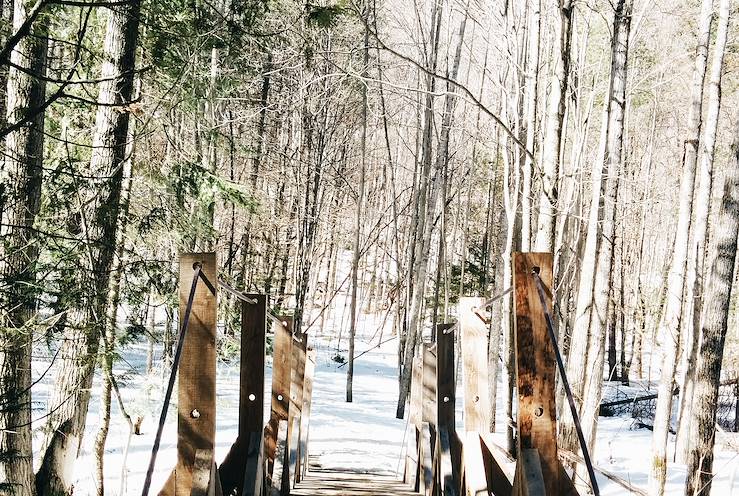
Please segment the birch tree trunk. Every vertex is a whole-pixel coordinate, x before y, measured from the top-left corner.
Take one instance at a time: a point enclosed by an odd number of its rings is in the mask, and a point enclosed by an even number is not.
[[[713,179],[713,164],[719,113],[721,102],[721,83],[723,68],[723,60],[727,41],[730,4],[730,0],[721,0],[717,30],[708,89],[707,112],[700,149],[699,185],[696,194],[695,216],[693,222],[693,238],[691,242],[687,269],[684,321],[687,332],[683,388],[680,397],[681,404],[678,426],[678,440],[676,448],[676,458],[680,461],[685,461],[691,441],[696,438],[692,435],[690,424],[694,382],[700,335],[700,325],[703,296],[703,277],[705,266],[708,227]]]
[[[100,178],[90,210],[92,217],[86,220],[86,226],[93,295],[82,312],[84,320],[81,325],[69,328],[60,354],[62,362],[57,374],[56,387],[50,403],[52,413],[48,418],[42,452],[42,462],[36,477],[36,487],[39,495],[67,494],[71,491],[73,466],[80,448],[86,420],[92,382],[100,339],[104,332],[111,264],[114,258],[117,226],[128,132],[129,111],[124,107],[130,102],[133,90],[135,51],[137,42],[140,5],[139,0],[132,0],[111,11],[107,22],[100,90],[93,137],[93,148],[90,165],[91,174]]]
[[[367,164],[367,151],[366,146],[367,142],[368,108],[367,85],[362,84],[362,107],[363,115],[361,145],[361,159],[359,184],[357,199],[351,280],[351,300],[348,360],[346,387],[346,402],[353,402],[353,384],[355,339],[358,315],[358,304],[357,299],[359,272],[362,213],[365,191],[365,179]],[[369,60],[369,15],[370,9],[368,3],[364,7],[364,14],[365,18],[363,60],[363,75],[366,81],[368,72]]]
[[[409,280],[409,320],[400,373],[400,386],[396,417],[403,418],[406,400],[410,390],[412,364],[422,317],[422,309],[428,260],[428,250],[424,247],[430,245],[431,229],[427,229],[431,212],[436,208],[434,185],[439,171],[434,171],[432,176],[432,158],[433,116],[435,81],[433,76],[427,75],[426,81],[427,91],[424,100],[423,125],[421,144],[421,173],[419,180],[412,236],[413,240],[409,249],[409,268],[413,268]],[[426,62],[430,72],[435,72],[437,63],[439,30],[441,26],[441,12],[443,4],[434,3],[431,18],[431,51]]]
[[[566,106],[566,94],[568,85],[570,58],[570,48],[572,29],[573,4],[571,0],[559,0],[558,9],[558,20],[556,24],[554,49],[555,59],[547,108],[544,139],[541,158],[542,182],[538,216],[538,227],[536,239],[536,251],[553,252],[554,248],[558,191],[557,183],[559,175],[560,157],[563,125]]]
[[[593,187],[578,292],[575,323],[570,343],[567,374],[571,381],[573,396],[582,398],[582,420],[584,433],[590,450],[594,442],[601,383],[612,266],[616,207],[623,138],[629,35],[633,2],[629,0],[619,0],[614,14],[610,87],[601,137],[605,147],[598,157],[593,172]],[[562,415],[561,442],[565,448],[575,452],[579,447],[573,419],[566,408]]]
[[[536,116],[538,96],[539,63],[541,16],[541,0],[532,0],[530,6],[528,33],[525,103],[526,149],[533,153],[534,151],[536,128]],[[522,184],[521,201],[522,205],[521,220],[521,251],[526,252],[531,251],[532,228],[531,224],[532,216],[531,208],[532,196],[532,179],[533,165],[531,155],[524,153],[524,165],[522,171]]]
[[[701,332],[700,358],[696,378],[691,424],[695,426],[696,437],[689,451],[685,495],[710,494],[713,476],[713,452],[715,441],[715,426],[723,353],[728,325],[731,294],[737,255],[737,233],[739,229],[739,116],[737,114],[734,133],[733,164],[729,166],[725,177],[721,204],[712,238],[715,249],[708,278]],[[723,0],[721,6],[722,10],[730,2]]]
[[[614,15],[610,94],[609,93],[608,129],[606,141],[605,160],[607,174],[603,179],[604,193],[600,203],[603,219],[600,230],[597,266],[595,276],[593,306],[591,311],[590,336],[588,347],[582,417],[584,434],[590,451],[594,448],[603,377],[604,354],[608,323],[608,312],[612,278],[618,192],[621,170],[625,112],[629,38],[633,5],[633,0],[619,0]]]
[[[699,28],[692,83],[691,103],[688,118],[688,133],[684,142],[684,151],[679,194],[679,208],[677,226],[667,282],[665,307],[657,329],[657,338],[661,340],[662,367],[655,413],[652,446],[653,457],[649,477],[649,492],[651,496],[663,495],[666,476],[666,446],[672,408],[672,395],[677,355],[680,345],[680,329],[685,273],[692,208],[698,146],[700,133],[702,104],[710,30],[712,19],[712,0],[703,0],[699,20]]]
[[[42,176],[44,132],[44,112],[39,112],[28,126],[23,126],[7,135],[5,142],[4,167],[0,178],[8,203],[2,210],[2,219],[0,251],[0,276],[3,288],[11,288],[0,292],[0,423],[0,494],[29,496],[33,494],[33,464],[31,418],[31,355],[36,309],[36,262],[39,251],[33,226],[40,207]],[[43,78],[46,72],[47,32],[47,18],[42,17],[33,24],[31,34],[22,38],[11,53],[7,81],[7,122],[16,123],[44,103],[46,86]],[[12,25],[16,31],[26,21],[28,9],[36,2],[15,0]]]

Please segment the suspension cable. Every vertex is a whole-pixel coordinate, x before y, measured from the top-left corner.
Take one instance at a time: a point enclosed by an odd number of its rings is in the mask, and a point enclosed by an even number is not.
[[[228,292],[241,301],[250,304],[256,304],[257,300],[249,297],[244,293],[234,288],[221,278],[219,278],[218,283],[220,287]],[[287,323],[284,319],[267,309],[267,315],[273,322],[286,327]],[[292,333],[293,340],[297,342],[302,342],[295,333]]]
[[[552,318],[546,303],[545,293],[543,284],[539,275],[538,267],[532,270],[532,275],[535,281],[537,287],[537,291],[544,313],[549,337],[555,352],[555,356],[563,387],[565,391],[575,426],[580,446],[590,480],[591,486],[594,496],[600,495],[593,467],[574,400],[567,377],[562,358],[558,345]]]
[[[199,262],[193,266],[194,271],[192,283],[180,331],[170,374],[158,425],[149,465],[147,469],[146,476],[142,492],[142,496],[148,496],[156,460],[161,441],[162,434],[168,411],[169,404],[172,396],[175,380],[181,357],[195,296],[197,285],[202,275],[202,266]]]

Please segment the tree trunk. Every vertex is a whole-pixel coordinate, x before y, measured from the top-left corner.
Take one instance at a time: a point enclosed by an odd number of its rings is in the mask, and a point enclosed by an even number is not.
[[[85,220],[93,294],[80,314],[85,316],[82,325],[69,329],[60,354],[63,358],[57,376],[56,386],[51,403],[51,414],[48,418],[42,452],[42,462],[36,477],[36,485],[39,495],[49,496],[70,493],[72,482],[68,478],[81,445],[100,338],[104,333],[111,265],[114,257],[119,208],[128,135],[129,113],[125,106],[130,102],[133,90],[135,51],[137,45],[140,1],[134,0],[110,11],[106,30],[100,92],[93,139],[93,148],[90,165],[91,174],[104,179],[98,184],[90,210],[91,216]]]
[[[541,0],[532,0],[530,4],[530,12],[528,18],[528,32],[525,103],[526,149],[533,154],[534,152],[536,129],[536,115],[538,99],[539,61],[540,54]],[[532,216],[531,208],[532,198],[532,178],[533,166],[531,154],[524,153],[524,165],[522,170],[521,213],[521,251],[526,252],[531,251],[532,228],[531,224]]]
[[[558,22],[556,23],[555,60],[546,115],[546,121],[544,139],[541,158],[542,180],[538,217],[538,230],[536,240],[536,251],[554,252],[554,247],[558,190],[557,184],[559,172],[562,131],[566,106],[570,59],[570,50],[572,27],[573,4],[571,0],[558,0]]]
[[[696,377],[691,424],[695,426],[696,437],[690,449],[687,463],[686,496],[701,494],[711,494],[711,484],[713,477],[713,452],[715,441],[715,425],[724,346],[728,327],[731,293],[737,254],[737,232],[739,228],[739,115],[737,115],[734,133],[733,164],[728,167],[724,181],[723,195],[712,238],[715,251],[707,281],[700,350],[700,358]],[[721,10],[728,18],[728,0],[722,0]]]
[[[3,310],[0,320],[0,482],[0,494],[27,496],[33,495],[33,464],[31,418],[31,356],[37,296],[36,285],[36,262],[39,251],[33,226],[40,207],[43,158],[44,124],[44,112],[39,112],[30,124],[8,134],[5,143],[5,160],[2,183],[9,202],[2,210],[2,221],[0,251],[0,275],[4,287],[11,287],[10,291],[0,291],[0,306]],[[7,120],[13,124],[44,103],[46,86],[43,80],[46,70],[46,55],[48,42],[46,19],[38,19],[33,25],[31,34],[22,38],[11,53],[11,62],[17,66],[8,69],[7,102]],[[28,10],[35,2],[15,0],[12,26],[17,29],[25,22]]]
[[[410,391],[412,364],[422,320],[422,305],[425,292],[426,276],[428,265],[428,251],[430,247],[433,215],[436,205],[436,184],[438,177],[438,170],[432,170],[433,109],[435,85],[435,77],[428,75],[426,79],[427,92],[424,99],[423,126],[421,145],[421,172],[416,200],[415,224],[412,226],[414,239],[409,251],[411,258],[412,275],[409,279],[409,283],[412,287],[409,293],[409,320],[400,373],[400,386],[396,415],[397,419],[404,417],[406,399]],[[441,12],[443,4],[434,3],[431,15],[432,47],[426,64],[430,71],[435,72],[437,63],[439,31],[441,26]]]
[[[692,83],[691,105],[689,109],[687,137],[684,142],[683,169],[680,181],[678,222],[667,282],[665,308],[657,330],[657,338],[662,340],[662,367],[655,413],[652,446],[653,457],[649,480],[649,493],[653,496],[662,496],[666,479],[666,444],[672,409],[673,385],[676,366],[677,353],[680,347],[680,330],[685,274],[691,218],[698,146],[700,133],[702,104],[710,30],[712,19],[712,0],[703,0],[700,15],[698,37]]]
[[[713,164],[719,113],[721,102],[721,83],[723,68],[723,59],[726,45],[729,19],[729,1],[722,0],[720,4],[718,24],[708,91],[708,106],[702,141],[700,145],[700,165],[699,186],[696,195],[695,217],[693,223],[693,238],[688,256],[688,269],[686,283],[684,325],[687,332],[683,388],[680,397],[681,405],[678,424],[678,440],[676,448],[676,458],[680,461],[685,461],[692,439],[690,423],[695,372],[700,336],[700,323],[703,298],[703,278],[708,240],[707,232],[709,219],[713,178]]]
[[[608,174],[603,178],[604,194],[601,200],[603,220],[601,226],[590,330],[590,339],[588,347],[582,418],[584,434],[590,451],[594,448],[599,407],[602,389],[604,353],[608,322],[608,312],[611,289],[617,205],[622,156],[623,142],[629,39],[633,0],[619,0],[614,15],[612,50],[611,81],[608,108],[608,129],[606,142],[605,159]]]
[[[111,272],[108,295],[107,318],[103,343],[103,354],[101,358],[102,378],[100,406],[101,416],[100,426],[95,441],[94,449],[96,460],[96,486],[97,496],[104,496],[104,459],[105,445],[109,431],[113,381],[113,370],[118,311],[120,303],[121,287],[121,278],[124,265],[125,239],[125,231],[128,221],[128,212],[130,203],[131,181],[135,136],[133,129],[135,125],[131,122],[126,155],[127,159],[123,162],[123,182],[121,194],[119,224],[116,236],[115,256],[111,265]],[[149,343],[153,338],[149,336]]]
[[[351,299],[348,362],[346,384],[346,402],[353,402],[353,386],[355,339],[358,315],[358,304],[357,299],[359,272],[362,211],[365,191],[365,179],[367,163],[367,153],[366,146],[367,142],[368,108],[367,85],[362,84],[362,110],[363,114],[361,144],[361,159],[359,185],[357,196],[353,254],[351,278]],[[369,63],[369,4],[364,7],[365,24],[364,35],[364,46],[363,55],[364,59],[363,74],[366,79]]]

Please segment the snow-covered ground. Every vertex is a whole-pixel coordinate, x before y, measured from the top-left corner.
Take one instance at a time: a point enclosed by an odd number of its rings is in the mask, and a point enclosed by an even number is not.
[[[325,468],[358,470],[393,475],[398,473],[407,431],[407,421],[395,419],[397,395],[397,342],[392,340],[356,360],[353,403],[345,403],[346,369],[331,359],[336,353],[336,340],[328,338],[313,338],[313,345],[318,351],[310,432],[310,452],[315,461]],[[162,399],[161,374],[145,376],[145,346],[134,346],[118,365],[117,372],[122,378],[124,399],[129,410],[137,415],[144,414],[143,435],[133,437],[125,470],[127,495],[139,495],[150,454],[155,425]],[[635,486],[646,488],[651,448],[651,430],[634,428],[634,419],[623,417],[600,417],[595,464],[616,474]],[[217,460],[224,457],[237,432],[238,382],[238,364],[218,363],[218,390]],[[128,429],[115,405],[105,460],[106,485],[110,494],[118,494],[124,450]],[[75,494],[84,495],[93,494],[94,463],[91,452],[98,419],[98,397],[93,397],[82,453],[75,467]],[[713,494],[722,495],[739,494],[739,454],[723,445],[717,449],[714,467],[719,472],[714,482]],[[176,460],[176,405],[172,405],[158,458],[153,488],[160,488]],[[682,494],[685,469],[683,465],[669,463],[667,494]],[[602,495],[625,494],[624,488],[599,475]],[[375,331],[369,326],[360,326],[369,331],[357,338],[357,354],[378,343],[368,339]],[[36,400],[43,404],[51,379],[48,374],[34,391]],[[458,427],[462,427],[462,390],[458,389],[457,406]],[[505,426],[503,404],[498,405],[498,425]],[[37,361],[35,371],[39,376],[45,368],[43,361]],[[498,443],[505,446],[505,433],[495,434]],[[500,383],[498,396],[502,399],[505,385]],[[267,366],[267,385],[271,368]],[[346,343],[342,342],[340,348],[345,349]]]
[[[390,340],[378,348],[373,348],[381,339],[388,340],[392,322],[383,314],[362,314],[359,319],[356,353],[369,352],[356,359],[352,403],[345,403],[346,369],[331,359],[337,352],[346,357],[347,340],[339,341],[347,295],[340,293],[321,337],[312,333],[308,343],[317,350],[309,447],[312,460],[325,468],[357,470],[400,476],[406,436],[411,435],[406,421],[395,418],[398,391],[397,340]],[[123,452],[128,436],[128,427],[114,402],[105,458],[105,474],[107,494],[140,495],[150,455],[156,424],[162,404],[164,379],[156,356],[154,374],[146,375],[146,345],[138,344],[126,348],[125,355],[117,362],[115,370],[127,409],[131,416],[143,416],[142,435],[132,437],[127,461],[123,464]],[[639,488],[646,488],[651,458],[651,430],[635,428],[634,419],[626,417],[600,417],[595,463]],[[218,364],[216,458],[219,462],[226,454],[237,433],[239,364],[235,362]],[[75,467],[75,495],[94,495],[95,463],[91,452],[98,426],[99,392],[98,375],[93,392],[83,445]],[[716,451],[713,495],[739,494],[739,438],[732,439],[722,436]],[[152,494],[163,485],[176,460],[176,402],[170,408],[157,461]],[[36,418],[42,419],[47,409],[48,396],[53,383],[53,370],[46,373],[50,358],[39,351],[34,364],[34,379],[40,379],[33,389]],[[682,495],[686,467],[669,462],[667,494]],[[497,424],[500,430],[493,436],[501,446],[505,446],[505,386],[502,376],[498,388]],[[603,495],[627,494],[623,487],[599,475],[599,484]],[[459,433],[463,428],[463,391],[457,387],[457,424]],[[266,374],[265,408],[269,408],[271,368],[268,362]],[[44,421],[40,420],[33,425],[36,430],[35,449],[40,445],[40,428]],[[607,387],[604,395],[615,395],[614,389]],[[346,256],[344,271],[348,272],[349,260]],[[119,492],[122,476],[125,483],[123,491]],[[377,329],[384,323],[386,328],[380,334]]]

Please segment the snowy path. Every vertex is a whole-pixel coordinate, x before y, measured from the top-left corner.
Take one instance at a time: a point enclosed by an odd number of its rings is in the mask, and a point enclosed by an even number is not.
[[[340,368],[330,357],[336,352],[323,339],[313,343],[318,352],[313,394],[309,446],[310,454],[323,469],[346,470],[396,476],[404,444],[407,421],[395,418],[398,392],[396,342],[392,341],[365,354],[356,360],[352,403],[345,402],[346,380],[346,366]],[[357,354],[369,347],[358,338],[357,343]]]

